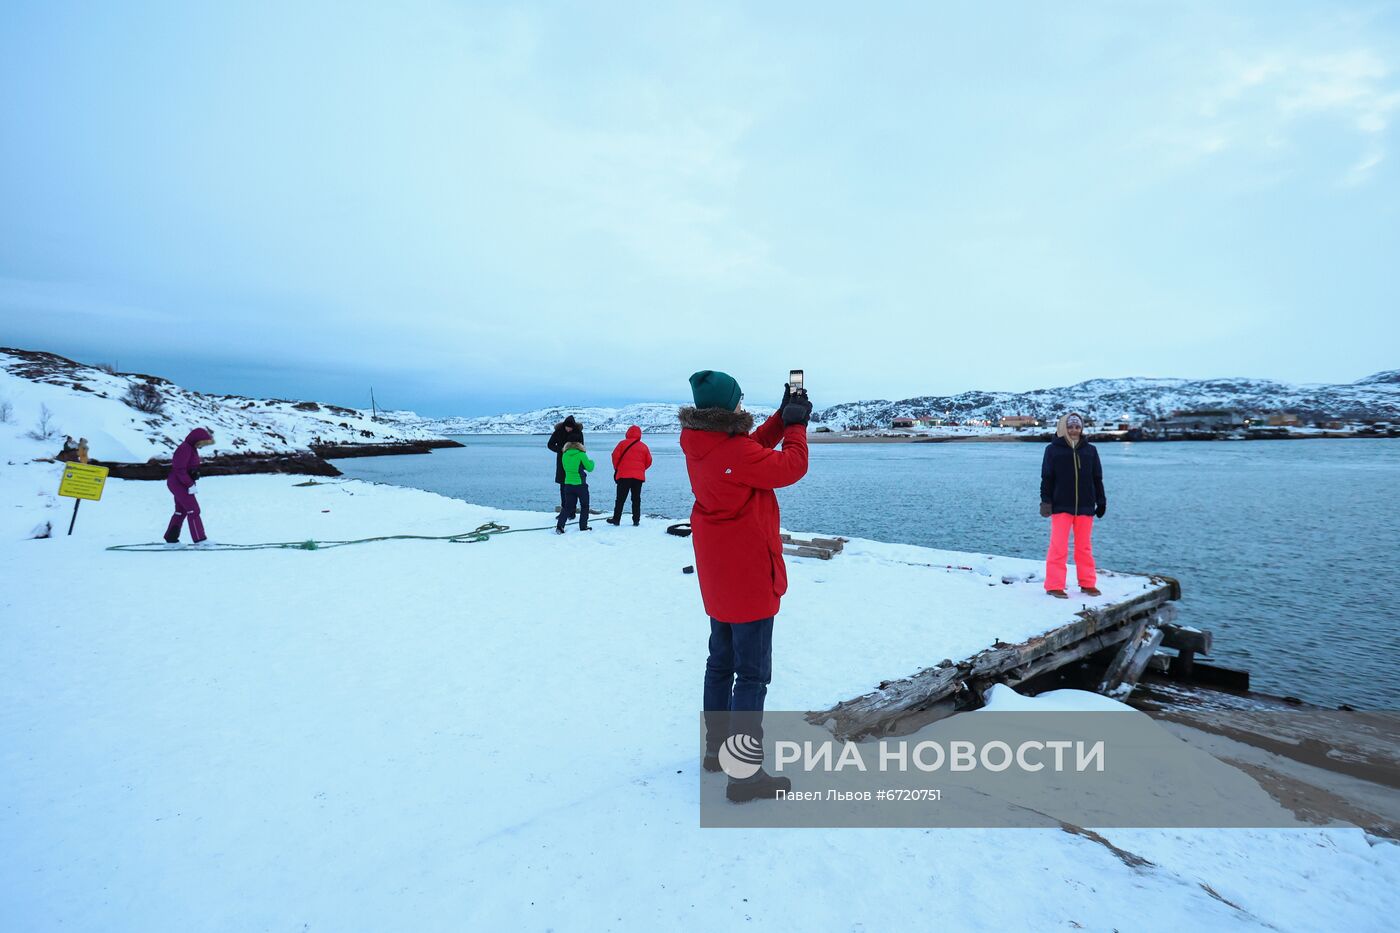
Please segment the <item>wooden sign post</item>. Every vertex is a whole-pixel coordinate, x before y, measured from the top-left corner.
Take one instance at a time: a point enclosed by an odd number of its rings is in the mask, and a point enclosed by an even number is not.
[[[87,443],[84,439],[80,441],[79,454],[80,462],[72,462],[64,464],[63,477],[58,491],[58,495],[74,498],[75,503],[68,534],[72,534],[80,504],[85,499],[99,502],[110,468],[87,463]]]

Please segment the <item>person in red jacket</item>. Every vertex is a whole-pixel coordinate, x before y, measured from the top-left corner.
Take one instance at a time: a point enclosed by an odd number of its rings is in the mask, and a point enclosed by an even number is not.
[[[695,406],[680,408],[680,442],[695,499],[691,520],[697,574],[703,602],[710,619],[709,653],[704,681],[706,733],[705,770],[721,771],[719,749],[729,736],[749,735],[761,745],[763,703],[770,680],[773,621],[788,586],[779,529],[780,515],[775,489],[796,484],[809,468],[806,428],[812,408],[804,393],[785,390],[781,408],[754,430],[752,415],[742,409],[739,383],[725,373],[705,370],[690,377]],[[788,779],[771,776],[761,769],[745,780],[730,779],[726,796],[737,802],[772,796],[791,787]]]
[[[613,517],[604,521],[615,526],[620,525],[623,506],[629,494],[631,498],[632,525],[639,526],[641,517],[640,500],[641,489],[646,477],[646,471],[652,464],[652,456],[648,446],[641,440],[642,432],[639,426],[633,425],[628,428],[624,440],[617,444],[612,454],[617,492]]]

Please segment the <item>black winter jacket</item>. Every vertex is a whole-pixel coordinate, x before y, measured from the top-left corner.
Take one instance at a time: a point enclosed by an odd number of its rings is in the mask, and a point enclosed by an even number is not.
[[[1078,515],[1093,515],[1101,507],[1107,507],[1101,464],[1097,450],[1091,443],[1081,440],[1077,447],[1072,448],[1064,437],[1056,437],[1045,449],[1042,463],[1040,496],[1042,502],[1050,502],[1054,513],[1068,513]]]
[[[565,426],[561,424],[555,427],[547,443],[547,448],[556,453],[556,475],[555,482],[562,485],[565,481],[565,476],[562,464],[562,457],[564,445],[572,440],[582,444],[584,440],[582,429],[578,426]]]

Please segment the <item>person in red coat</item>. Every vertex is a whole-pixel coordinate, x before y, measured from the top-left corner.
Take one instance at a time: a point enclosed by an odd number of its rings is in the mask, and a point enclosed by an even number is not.
[[[605,520],[610,525],[620,525],[623,506],[629,494],[631,498],[632,523],[635,527],[640,524],[641,515],[640,500],[641,489],[646,477],[646,471],[652,464],[652,456],[648,446],[641,440],[642,432],[639,426],[633,425],[628,428],[625,438],[617,444],[612,454],[612,460],[617,491],[613,517]]]
[[[707,370],[695,373],[690,380],[696,405],[680,408],[680,442],[695,499],[691,520],[697,574],[704,606],[710,618],[709,654],[703,683],[706,726],[705,770],[721,771],[719,749],[729,736],[750,735],[761,746],[763,704],[770,679],[773,622],[788,584],[779,531],[780,515],[775,489],[798,483],[809,467],[806,428],[812,408],[804,393],[785,391],[781,408],[754,430],[752,415],[742,409],[739,383],[725,373]],[[773,796],[791,787],[789,780],[768,775],[762,770],[741,781],[731,775],[726,795],[735,802]]]

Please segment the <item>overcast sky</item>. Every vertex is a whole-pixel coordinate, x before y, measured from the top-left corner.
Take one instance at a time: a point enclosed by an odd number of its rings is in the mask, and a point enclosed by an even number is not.
[[[777,395],[790,367],[804,367],[816,403],[977,389],[1025,389],[1102,376],[1261,376],[1293,381],[1347,381],[1400,365],[1400,151],[1400,10],[1395,3],[795,4],[169,3],[40,3],[7,2],[0,23],[0,341],[167,376],[198,389],[366,404],[370,384],[383,403],[438,414],[484,414],[543,405],[686,399],[691,370],[728,369],[756,403]]]

